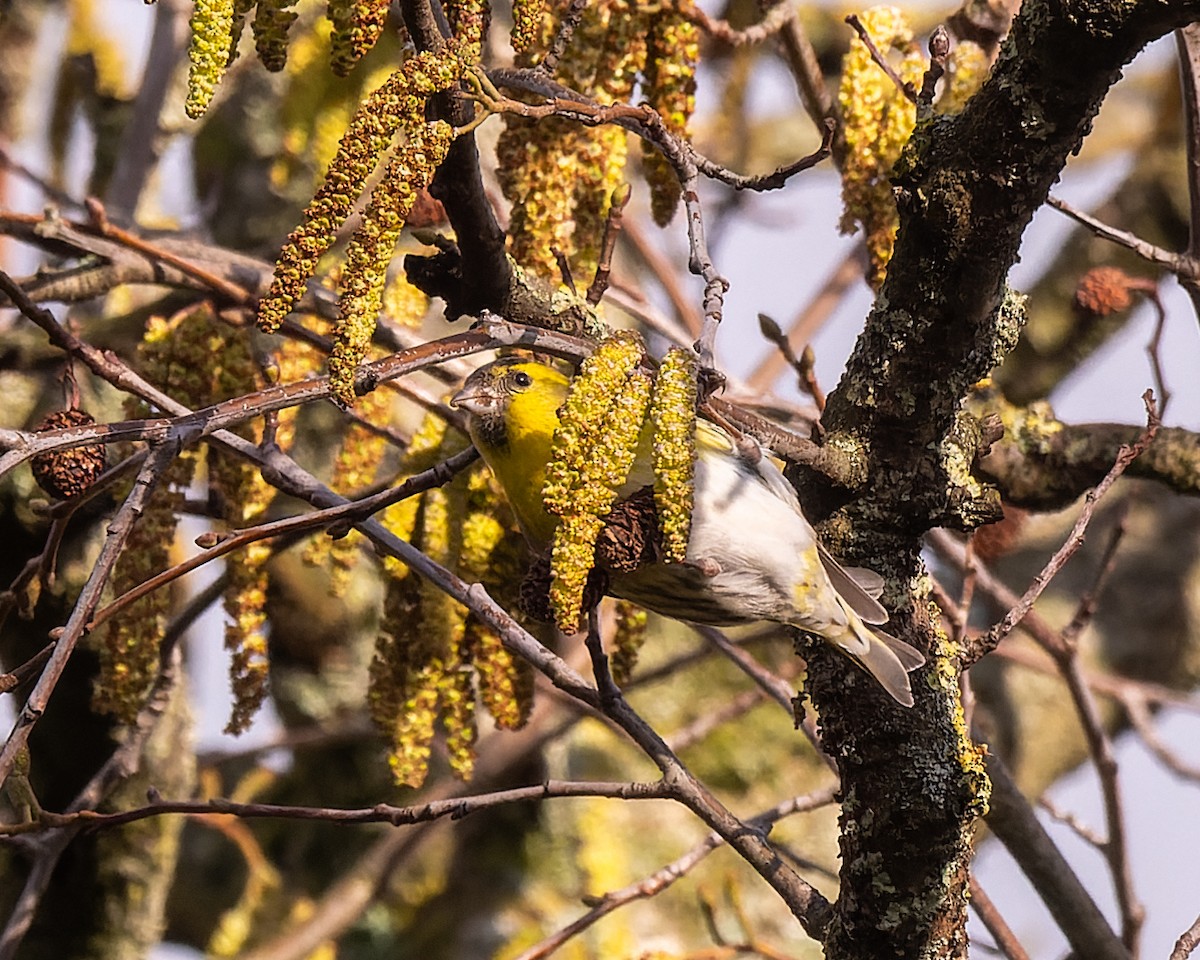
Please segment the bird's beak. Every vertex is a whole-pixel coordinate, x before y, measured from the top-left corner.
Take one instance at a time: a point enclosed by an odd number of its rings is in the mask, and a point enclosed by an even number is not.
[[[481,415],[493,410],[499,403],[501,399],[493,386],[485,383],[472,383],[468,382],[449,401],[451,407],[464,410],[472,414]]]

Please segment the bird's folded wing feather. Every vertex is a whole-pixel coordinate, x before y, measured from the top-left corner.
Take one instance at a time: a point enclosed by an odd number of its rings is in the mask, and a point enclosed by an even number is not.
[[[883,579],[876,572],[861,568],[844,568],[818,541],[818,554],[833,587],[865,623],[878,625],[888,622],[889,614],[876,599],[882,591]]]

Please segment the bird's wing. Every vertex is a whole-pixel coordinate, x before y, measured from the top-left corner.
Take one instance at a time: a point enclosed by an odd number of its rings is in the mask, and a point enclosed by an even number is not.
[[[818,553],[831,583],[836,591],[866,624],[882,624],[888,621],[889,615],[876,598],[882,593],[883,580],[877,573],[863,568],[844,568],[818,541]]]

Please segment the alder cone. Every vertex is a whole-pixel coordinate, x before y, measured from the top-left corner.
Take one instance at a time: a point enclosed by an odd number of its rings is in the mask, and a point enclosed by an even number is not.
[[[41,489],[53,498],[66,500],[84,493],[106,469],[106,447],[100,443],[39,454],[32,459],[31,465],[34,478]],[[95,424],[93,416],[79,409],[66,409],[50,413],[35,429],[36,432]]]

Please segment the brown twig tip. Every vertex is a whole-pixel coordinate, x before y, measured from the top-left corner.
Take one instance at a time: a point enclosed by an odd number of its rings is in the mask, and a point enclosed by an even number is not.
[[[929,40],[930,65],[923,76],[921,89],[915,100],[922,111],[931,111],[937,83],[945,74],[946,62],[950,49],[950,37],[944,26],[939,24],[932,33]]]

